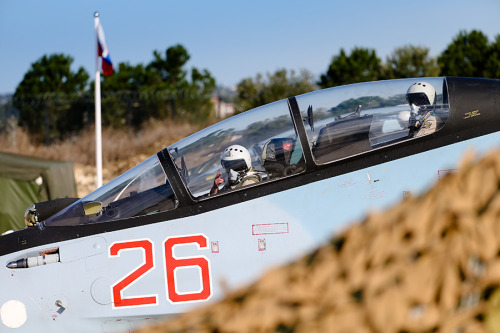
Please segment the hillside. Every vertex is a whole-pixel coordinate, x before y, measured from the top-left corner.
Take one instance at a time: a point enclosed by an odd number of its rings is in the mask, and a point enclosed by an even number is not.
[[[470,155],[457,173],[448,175],[424,195],[407,199],[400,204],[382,213],[374,213],[333,238],[329,243],[290,265],[272,270],[252,285],[231,293],[222,301],[181,316],[169,322],[138,330],[137,333],[169,332],[434,332],[500,332],[500,152],[494,152],[475,163]]]

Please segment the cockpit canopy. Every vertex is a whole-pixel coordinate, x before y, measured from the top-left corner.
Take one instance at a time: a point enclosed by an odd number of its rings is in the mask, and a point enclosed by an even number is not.
[[[449,110],[446,80],[442,78],[424,78],[381,81],[330,88],[302,95],[296,97],[301,118],[291,116],[298,110],[292,110],[289,100],[282,100],[242,113],[218,123],[169,146],[167,150],[177,169],[170,172],[178,172],[193,201],[209,199],[218,172],[226,182],[230,176],[221,164],[221,154],[229,145],[241,145],[250,152],[251,171],[257,175],[260,183],[272,181],[306,172],[306,164],[303,149],[309,150],[309,156],[313,155],[313,162],[319,165],[327,164],[376,149],[416,138],[415,134],[419,127],[434,121],[434,131],[439,130],[447,122]],[[175,209],[178,203],[175,193],[165,173],[165,164],[158,156],[153,156],[45,221],[45,226],[58,226],[105,222],[166,211]],[[431,104],[429,100],[422,98],[418,106],[410,105],[406,100],[409,87],[419,82],[430,84],[435,91],[435,101]],[[298,133],[306,133],[307,142],[301,142]],[[229,192],[220,191],[217,195],[223,195]],[[258,182],[248,186],[259,186]],[[297,124],[293,119],[301,119]]]
[[[155,155],[106,184],[45,221],[45,226],[58,226],[84,224],[104,222],[131,217],[151,214],[176,208],[177,201],[174,193],[168,181],[157,156]]]

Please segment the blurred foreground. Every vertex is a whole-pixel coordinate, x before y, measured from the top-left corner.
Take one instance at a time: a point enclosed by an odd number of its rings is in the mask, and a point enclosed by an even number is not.
[[[172,321],[139,330],[140,333],[167,332],[461,332],[500,332],[500,188],[500,152],[490,154],[476,163],[470,155],[455,174],[449,174],[424,195],[407,199],[395,207],[383,213],[372,213],[362,222],[354,225],[335,237],[326,245],[298,261],[269,272],[252,285],[237,291],[229,292],[224,300],[181,316]]]

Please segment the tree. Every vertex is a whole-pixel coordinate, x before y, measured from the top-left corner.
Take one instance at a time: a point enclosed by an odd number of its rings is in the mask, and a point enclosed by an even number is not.
[[[21,82],[16,89],[14,96],[14,106],[20,110],[20,124],[28,128],[29,132],[40,140],[45,132],[46,143],[51,136],[59,139],[72,132],[80,130],[83,126],[83,116],[86,109],[83,97],[89,76],[82,66],[75,73],[70,68],[73,61],[72,57],[61,54],[55,54],[49,56],[45,55],[37,61],[33,63]]]
[[[381,76],[381,61],[376,55],[375,50],[359,48],[355,48],[348,57],[342,48],[339,55],[333,57],[333,58],[326,73],[321,75],[318,85],[324,88],[352,83],[370,81],[379,79]]]
[[[485,66],[488,60],[488,38],[480,31],[473,30],[469,33],[462,31],[457,35],[452,42],[438,58],[438,62],[441,69],[441,75],[446,76],[485,77]]]
[[[212,115],[213,107],[211,100],[211,98],[216,88],[216,83],[214,78],[213,78],[208,70],[204,69],[201,71],[194,67],[191,70],[191,80],[187,87],[187,91],[186,98],[182,99],[180,105],[181,108],[180,115],[186,117],[192,122],[206,121]]]
[[[105,126],[121,127],[125,126],[139,128],[144,121],[156,115],[148,101],[148,92],[153,83],[153,76],[151,70],[145,67],[141,64],[133,66],[128,63],[119,63],[113,74],[107,77],[101,78],[102,112],[102,121]]]
[[[485,65],[485,70],[484,77],[489,78],[500,78],[500,35],[497,35],[494,42],[489,46],[488,59]]]
[[[182,69],[187,62],[191,58],[187,51],[183,46],[178,44],[167,49],[165,58],[162,58],[161,54],[156,49],[153,54],[155,59],[148,65],[159,75],[161,83],[171,84],[175,85],[175,84],[184,80],[186,76],[186,72]]]
[[[237,112],[242,112],[272,102],[311,91],[315,89],[312,74],[306,70],[302,70],[298,76],[293,70],[288,73],[286,69],[281,69],[272,74],[267,73],[267,80],[260,74],[256,75],[255,80],[251,78],[244,79],[238,83],[237,88],[236,108]]]
[[[383,67],[384,69],[384,79],[421,77],[431,77],[439,75],[439,69],[436,59],[429,57],[429,48],[423,47],[418,47],[410,45],[399,48],[396,48],[390,56],[388,57],[386,62]]]
[[[138,128],[146,121],[150,119],[184,119],[194,122],[204,122],[210,117],[212,110],[211,97],[215,89],[215,80],[207,69],[201,70],[193,67],[189,70],[184,69],[190,57],[186,49],[181,45],[175,45],[167,49],[163,56],[159,51],[153,51],[153,59],[146,67],[141,64],[134,66],[127,63],[120,63],[112,76],[102,78],[102,98],[103,124],[115,127],[131,126]]]
[[[200,70],[195,67],[191,68],[191,73],[183,68],[190,58],[189,52],[180,44],[167,48],[164,59],[159,51],[154,51],[154,59],[146,68],[152,72],[153,77],[151,89],[155,91],[157,102],[159,100],[157,117],[161,118],[166,117],[169,113],[172,118],[180,117],[196,122],[205,121],[210,115],[212,108],[211,97],[216,87],[215,80],[207,69]]]

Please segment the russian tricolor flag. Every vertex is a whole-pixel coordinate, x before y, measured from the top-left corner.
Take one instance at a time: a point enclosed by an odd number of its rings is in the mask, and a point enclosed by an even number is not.
[[[102,57],[102,71],[104,75],[108,76],[113,73],[113,66],[111,61],[109,49],[106,43],[105,38],[104,32],[97,13],[95,15],[95,26],[97,37],[97,43],[98,57]]]

